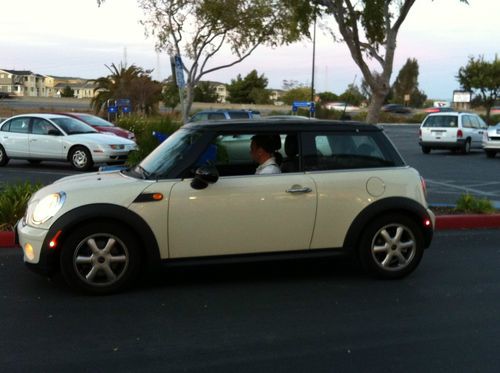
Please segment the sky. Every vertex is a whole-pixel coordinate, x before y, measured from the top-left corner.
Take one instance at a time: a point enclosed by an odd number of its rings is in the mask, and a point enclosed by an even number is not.
[[[123,61],[148,69],[154,69],[153,78],[162,80],[171,74],[169,59],[165,52],[157,53],[154,47],[155,37],[146,37],[140,21],[144,16],[136,0],[108,0],[99,8],[95,0],[0,0],[0,69],[30,70],[38,74],[92,78],[109,75],[105,65],[118,64]],[[460,88],[456,76],[460,67],[466,65],[469,57],[482,55],[491,62],[500,51],[500,0],[469,0],[469,6],[456,0],[417,0],[399,31],[392,81],[408,58],[416,58],[420,66],[419,87],[429,98],[447,100],[451,99],[453,91]],[[312,68],[312,41],[304,40],[288,46],[273,49],[261,46],[249,57],[241,63],[229,68],[207,75],[205,79],[228,83],[239,74],[243,76],[255,69],[269,79],[269,88],[281,89],[284,80],[295,80],[306,85],[310,85]],[[315,87],[317,92],[328,91],[342,93],[350,83],[360,84],[362,79],[359,69],[354,63],[345,44],[334,42],[331,35],[319,29],[317,33]],[[231,56],[226,52],[216,61],[227,61]],[[335,24],[329,19],[328,24],[335,28]]]

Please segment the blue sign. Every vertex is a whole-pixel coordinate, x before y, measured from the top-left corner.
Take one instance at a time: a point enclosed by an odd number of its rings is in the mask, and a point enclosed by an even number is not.
[[[314,102],[302,101],[294,101],[292,106],[292,110],[293,112],[297,112],[299,107],[308,107],[311,113],[315,112],[315,106]]]
[[[128,99],[118,99],[115,101],[115,105],[119,107],[125,107],[130,106],[130,100]]]
[[[131,110],[130,106],[123,106],[122,108],[122,112],[125,113],[130,113],[131,111]]]
[[[174,58],[175,64],[175,72],[176,76],[177,86],[182,89],[185,87],[184,73],[184,69],[182,61],[180,56],[175,54]]]
[[[108,113],[117,113],[118,111],[118,107],[116,106],[109,106],[107,109]]]

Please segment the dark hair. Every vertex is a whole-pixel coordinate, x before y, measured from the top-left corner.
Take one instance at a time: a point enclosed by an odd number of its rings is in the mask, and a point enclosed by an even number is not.
[[[275,136],[271,135],[263,135],[257,134],[259,135],[255,135],[250,139],[254,142],[258,148],[262,148],[266,152],[271,154],[275,152],[275,150],[279,149],[278,145],[277,147]]]

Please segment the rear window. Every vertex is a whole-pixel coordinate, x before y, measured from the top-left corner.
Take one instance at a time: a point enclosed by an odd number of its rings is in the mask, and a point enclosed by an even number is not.
[[[350,133],[308,133],[304,135],[304,155],[305,171],[348,169],[402,166],[404,163],[385,136],[381,133],[358,134]]]
[[[451,128],[453,127],[457,127],[458,120],[458,116],[454,115],[438,115],[434,116],[428,116],[423,125],[423,127],[427,127],[431,128],[436,127],[447,127]]]

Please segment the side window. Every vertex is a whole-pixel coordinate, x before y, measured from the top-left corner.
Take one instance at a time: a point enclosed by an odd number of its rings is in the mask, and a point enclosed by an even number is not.
[[[487,129],[488,127],[488,126],[483,120],[481,117],[476,117],[476,119],[479,123],[479,128],[482,129]]]
[[[29,131],[29,122],[30,118],[15,118],[11,120],[10,125],[10,132],[17,133],[26,133],[26,135]]]
[[[364,134],[344,133],[335,133],[321,134],[304,134],[304,162],[306,171],[336,170],[341,169],[371,168],[376,167],[388,167],[395,166],[395,162],[392,161],[391,155],[383,152],[380,142],[376,139],[379,134],[375,133]]]
[[[191,122],[195,122],[207,120],[208,118],[208,114],[206,113],[197,113],[199,114],[195,114],[191,119]]]
[[[56,129],[52,124],[45,120],[40,118],[34,118],[32,122],[32,134],[41,135],[48,135],[50,129],[51,130],[56,130]]]
[[[11,121],[6,121],[0,129],[0,131],[9,132],[10,130],[10,125]]]
[[[249,117],[249,113],[247,112],[242,112],[234,111],[232,112],[228,112],[229,115],[231,119],[248,119]]]
[[[467,115],[466,115],[462,117],[462,127],[465,128],[473,128],[473,124],[471,120],[471,117]]]
[[[225,120],[226,118],[224,114],[225,113],[209,113],[208,116],[208,120]]]
[[[254,175],[259,164],[252,156],[251,151],[252,137],[258,134],[235,134],[225,134],[215,137],[196,162],[194,169],[207,163],[215,165],[219,172],[220,176]],[[283,161],[282,146],[286,136],[277,134],[266,134],[271,144],[273,150],[270,154],[272,158],[271,161],[274,165],[280,167]]]

